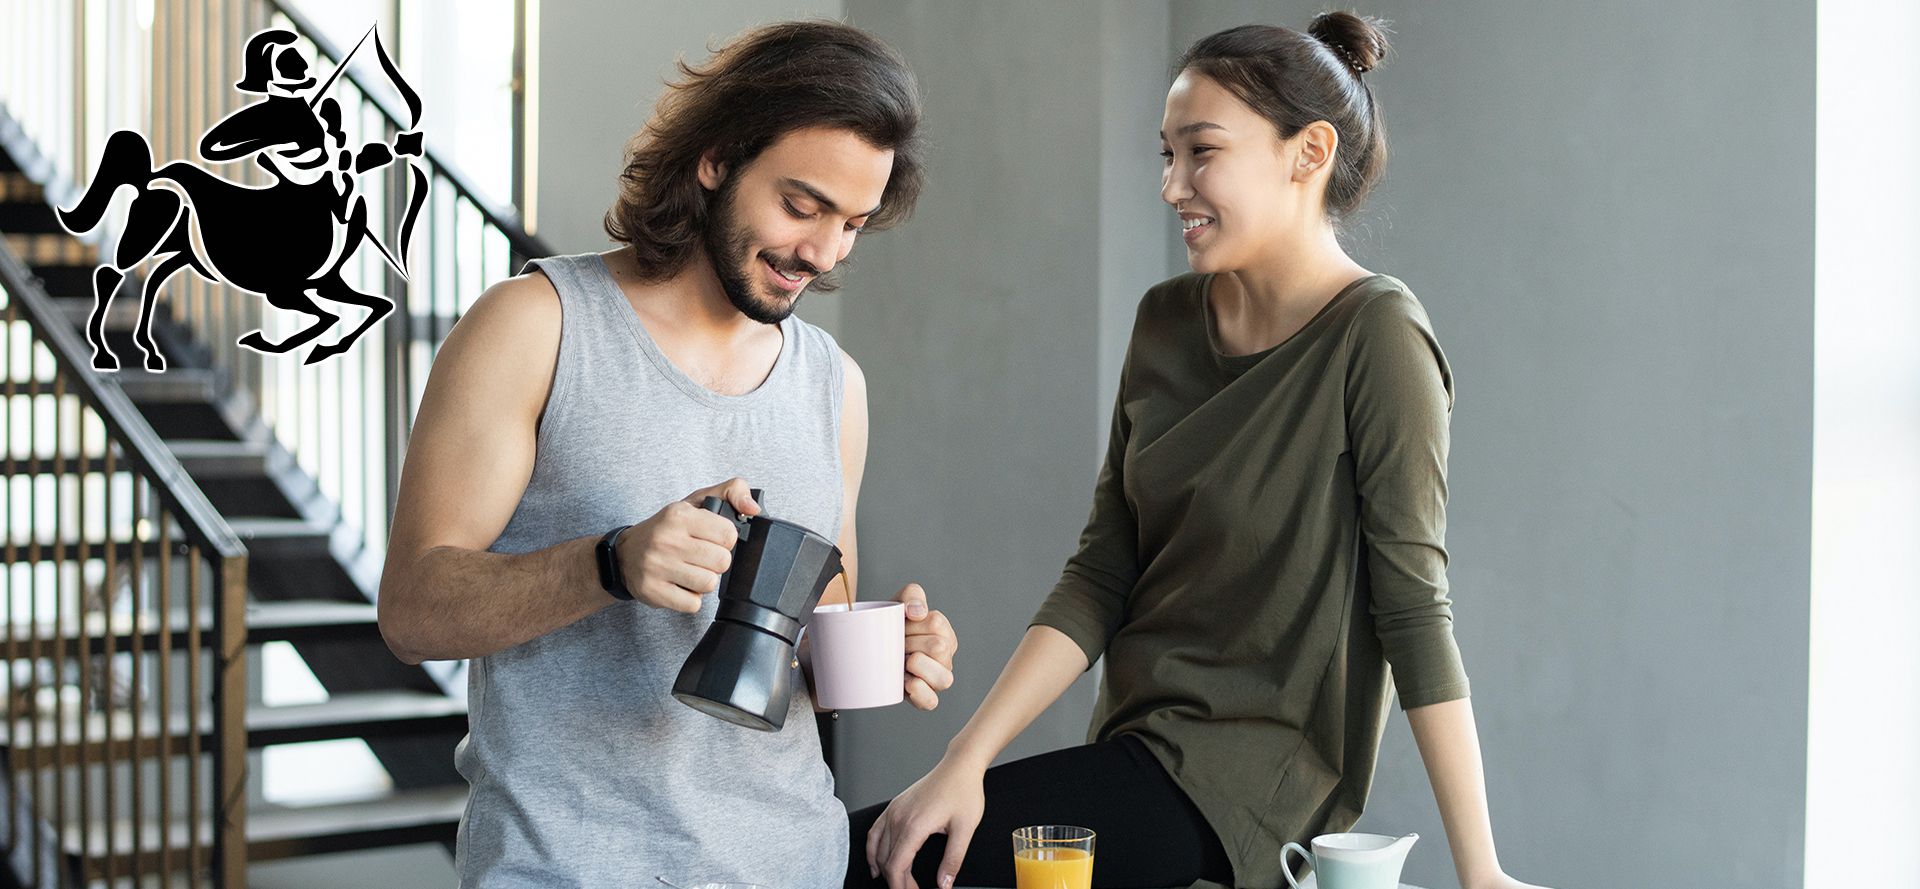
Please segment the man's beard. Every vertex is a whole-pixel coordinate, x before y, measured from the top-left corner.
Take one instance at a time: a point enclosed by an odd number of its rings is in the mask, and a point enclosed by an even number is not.
[[[795,311],[802,295],[809,289],[831,290],[836,284],[821,277],[814,266],[796,257],[782,257],[765,250],[749,258],[750,234],[737,222],[734,204],[737,178],[729,176],[715,195],[703,234],[704,246],[719,282],[730,303],[749,319],[764,324],[779,324]],[[784,273],[806,275],[813,278],[806,287],[789,297],[765,293],[770,285],[757,283],[757,266],[763,262]]]

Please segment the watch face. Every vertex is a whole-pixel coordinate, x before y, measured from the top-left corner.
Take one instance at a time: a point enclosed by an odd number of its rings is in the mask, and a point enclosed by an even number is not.
[[[601,585],[605,591],[621,599],[632,599],[631,593],[626,589],[618,570],[617,555],[614,544],[620,532],[630,526],[624,526],[607,533],[596,546],[596,552]]]

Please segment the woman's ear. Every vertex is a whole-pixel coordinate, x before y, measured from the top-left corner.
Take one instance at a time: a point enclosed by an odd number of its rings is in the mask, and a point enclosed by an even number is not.
[[[1292,178],[1296,182],[1305,182],[1325,171],[1330,171],[1338,146],[1338,135],[1336,129],[1327,121],[1315,121],[1302,129],[1292,140],[1296,145]]]
[[[727,166],[716,158],[715,152],[711,149],[701,154],[698,164],[696,173],[701,186],[710,191],[716,191],[725,180],[727,173]]]

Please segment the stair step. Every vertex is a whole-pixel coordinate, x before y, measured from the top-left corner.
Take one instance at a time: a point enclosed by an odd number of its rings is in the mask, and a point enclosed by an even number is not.
[[[467,711],[465,703],[436,693],[402,690],[339,693],[322,703],[269,707],[253,705],[246,710],[247,743],[250,748],[352,738],[377,738],[465,732]],[[188,713],[171,712],[164,731],[165,749],[161,743],[162,729],[156,714],[144,713],[137,732],[130,712],[70,715],[56,724],[52,715],[16,720],[10,738],[15,768],[27,770],[54,765],[55,745],[66,748],[62,761],[71,764],[80,758],[80,745],[114,739],[118,756],[123,758],[138,733],[138,755],[144,758],[186,754],[189,746]],[[215,750],[212,712],[204,707],[198,715],[201,751]],[[97,759],[99,754],[89,751],[88,760]]]
[[[199,439],[179,439],[166,442],[181,465],[195,481],[217,478],[241,478],[263,476],[267,473],[268,445],[264,442],[239,440]]]
[[[250,558],[267,560],[288,559],[324,559],[332,557],[329,548],[333,524],[300,518],[266,517],[237,517],[228,519],[228,524],[249,550]]]
[[[44,202],[44,190],[31,177],[19,172],[0,171],[0,202],[16,202],[37,201]]]
[[[85,298],[90,309],[93,295],[92,276],[96,267],[90,264],[66,263],[44,263],[32,266],[31,272],[41,280],[43,288],[55,299],[72,298]]]
[[[188,398],[174,402],[135,402],[138,409],[155,433],[163,440],[186,439],[214,439],[237,440],[243,438],[242,429],[246,421],[231,416],[219,402],[212,398],[201,400]],[[169,376],[181,371],[171,367],[165,374],[151,375],[139,370],[137,364],[128,362],[129,368],[115,375],[119,377],[140,376]],[[135,349],[121,354],[125,363],[127,355],[132,355],[137,363],[139,351]]]
[[[407,690],[382,690],[334,694],[327,702],[250,710],[248,717],[249,746],[263,746],[345,738],[368,738],[466,731],[467,708],[464,702],[440,694]]]
[[[81,473],[105,473],[107,460],[104,456],[83,457],[74,455],[60,457],[42,456],[35,459],[16,457],[12,467],[12,474],[23,476],[36,473],[43,475],[73,475]],[[15,395],[50,396],[55,389],[50,382],[29,386],[22,383]],[[79,538],[69,534],[63,540],[69,550],[78,545]],[[104,544],[96,537],[89,537],[89,547],[98,548]],[[127,465],[122,458],[116,466],[116,471],[127,471]],[[53,544],[49,541],[42,544],[43,549],[51,551]],[[176,530],[176,541],[178,524],[174,523],[169,526]],[[67,394],[73,394],[73,387],[68,387]],[[124,547],[127,541],[118,541]],[[4,389],[0,387],[0,394],[4,394]]]
[[[33,564],[41,571],[57,564],[70,566],[79,555],[79,541],[73,537],[58,543],[42,541],[36,553],[30,545],[16,545],[15,564]],[[110,544],[96,540],[87,541],[88,558],[106,558],[110,551],[117,564],[127,564],[136,552],[152,565],[160,556],[163,548],[157,539],[148,539],[138,543],[122,540]],[[105,459],[69,459],[60,461],[61,467],[70,475],[83,466],[95,473],[104,469]],[[184,545],[176,532],[170,542],[169,552],[177,559],[184,558],[178,546]],[[56,469],[53,461],[42,461],[38,469],[43,477]],[[31,467],[24,462],[16,466],[18,475],[25,476]],[[175,587],[172,594],[184,600],[184,587]],[[115,469],[125,470],[124,462]]]
[[[21,261],[30,265],[47,263],[76,264],[97,264],[98,252],[96,248],[65,233],[33,233],[6,231],[1,233],[8,247]]]
[[[469,789],[462,784],[394,792],[371,801],[306,807],[260,808],[250,814],[248,829],[250,861],[274,860],[298,856],[430,842],[452,842],[466,805]]]
[[[16,396],[52,396],[55,392],[54,380],[8,380],[0,384],[0,393],[10,393]],[[64,385],[64,395],[75,395],[78,387],[69,379]],[[16,457],[19,463],[25,464],[27,457]],[[49,459],[42,462],[51,462]]]
[[[452,843],[469,794],[466,785],[447,785],[395,792],[371,800],[300,807],[256,805],[249,808],[246,835],[250,862],[432,842]],[[68,856],[87,859],[90,879],[100,875],[100,863],[111,854],[120,868],[133,859],[135,870],[145,872],[187,867],[191,826],[178,819],[168,827],[170,852],[162,856],[160,825],[143,823],[137,858],[130,821],[116,822],[111,847],[104,825],[96,825],[83,852],[79,845],[78,825],[68,825]],[[210,861],[213,828],[204,819],[200,826],[200,868]]]
[[[219,395],[220,379],[218,371],[201,368],[170,368],[167,372],[154,374],[142,373],[123,373],[112,375],[122,390],[135,405],[215,402]],[[122,356],[124,363],[128,356]]]
[[[56,308],[76,330],[84,332],[95,306],[92,296],[85,290],[69,294],[57,294],[48,286],[49,293]],[[116,298],[111,301],[107,312],[102,321],[103,331],[110,333],[126,333],[134,331],[137,326],[141,307],[137,296],[131,299]],[[156,327],[160,322],[156,319]]]
[[[0,230],[16,233],[54,233],[65,234],[66,230],[60,225],[54,209],[42,201],[14,201],[0,204]]]
[[[248,607],[249,644],[271,641],[287,641],[297,643],[378,639],[377,607],[369,603],[305,600],[250,603]]]
[[[378,640],[377,609],[374,604],[330,601],[296,600],[247,604],[247,644],[256,645],[277,640],[297,643]],[[61,648],[67,658],[78,658],[83,644],[91,654],[105,654],[108,622],[98,613],[88,616],[84,637],[69,630],[69,638],[57,639],[53,626],[44,622],[37,626],[16,623],[12,629],[13,649],[19,659],[51,658]],[[111,624],[114,650],[119,653],[129,652],[135,629],[131,615],[117,614]],[[161,634],[156,616],[143,613],[138,637],[142,651],[157,651]],[[185,614],[175,614],[171,620],[169,646],[178,651],[188,648],[189,632]],[[204,610],[200,619],[203,644],[211,644],[212,615]]]

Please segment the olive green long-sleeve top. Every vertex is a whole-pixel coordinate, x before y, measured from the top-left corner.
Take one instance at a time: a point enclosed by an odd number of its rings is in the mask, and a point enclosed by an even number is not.
[[[1452,375],[1422,307],[1401,281],[1381,274],[1353,282],[1287,341],[1253,356],[1223,356],[1215,344],[1205,294],[1211,276],[1183,275],[1152,288],[1140,305],[1120,384],[1108,452],[1080,546],[1032,623],[1064,631],[1093,661],[1107,657],[1089,740],[1138,735],[1199,808],[1220,837],[1241,887],[1280,887],[1282,844],[1349,828],[1361,814],[1372,781],[1391,685],[1407,709],[1468,696],[1468,683],[1452,633],[1444,538]]]

